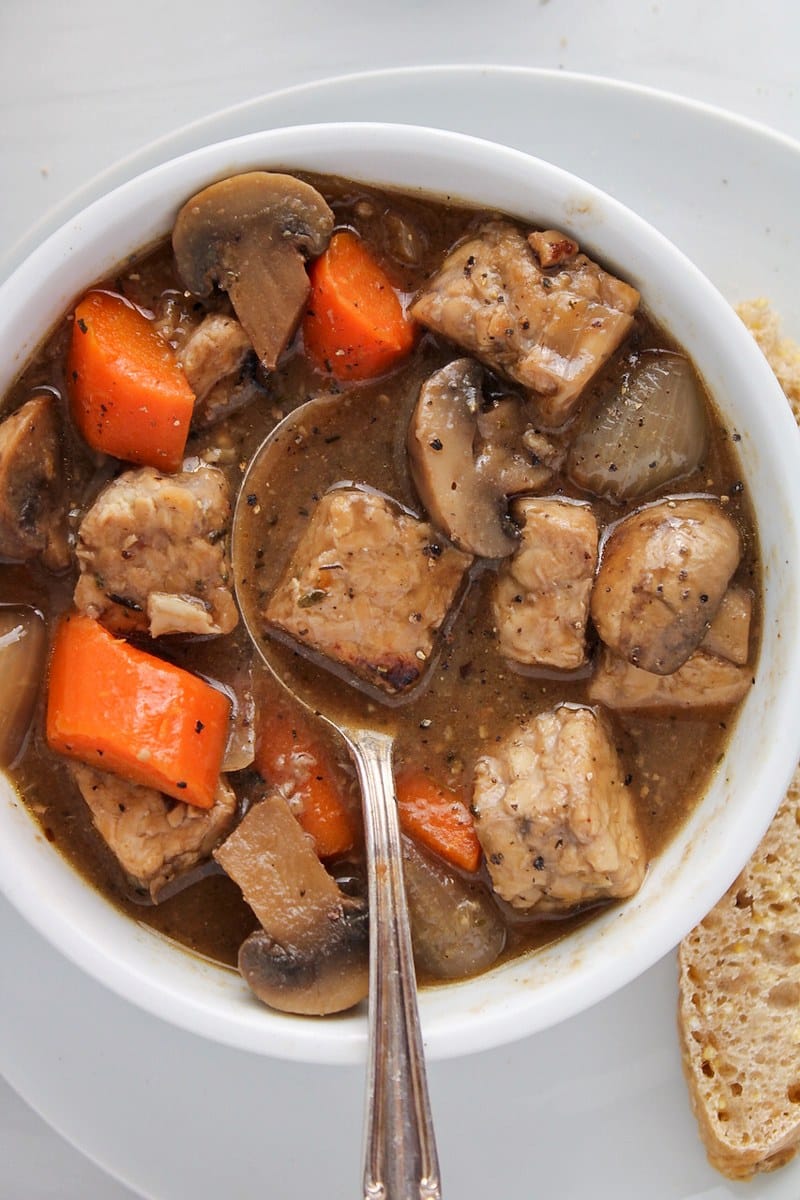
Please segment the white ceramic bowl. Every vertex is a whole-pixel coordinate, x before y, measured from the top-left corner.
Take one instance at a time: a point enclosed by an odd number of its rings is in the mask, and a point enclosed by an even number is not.
[[[210,181],[253,167],[307,169],[434,193],[502,209],[541,226],[563,228],[640,290],[647,308],[691,354],[728,425],[742,434],[738,449],[758,520],[765,575],[764,635],[758,671],[729,748],[706,797],[669,848],[652,865],[639,895],[564,940],[536,954],[508,963],[477,979],[423,992],[419,1004],[428,1055],[439,1058],[490,1048],[553,1025],[625,985],[675,946],[724,891],[762,837],[800,755],[800,724],[794,711],[800,652],[800,439],[780,389],[745,329],[716,289],[665,238],[610,197],[562,170],[513,150],[464,136],[416,127],[333,124],[269,131],[204,148],[150,170],[101,199],[48,238],[0,289],[5,334],[0,342],[0,392],[6,389],[62,313],[82,291],[129,255],[166,234],[182,201]],[[276,1014],[257,1004],[238,977],[181,951],[118,912],[74,872],[48,844],[8,783],[0,777],[0,885],[10,901],[55,947],[104,984],[146,1009],[191,1031],[247,1050],[288,1058],[331,1063],[358,1060],[366,1051],[366,1021],[363,1012],[317,1020]]]

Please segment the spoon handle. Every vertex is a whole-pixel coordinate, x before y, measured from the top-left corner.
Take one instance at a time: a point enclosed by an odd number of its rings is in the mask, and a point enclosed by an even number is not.
[[[364,1157],[364,1200],[439,1200],[441,1195],[437,1154],[428,1091],[416,995],[416,985],[402,869],[402,855],[392,768],[392,738],[377,731],[360,729],[346,731],[362,786],[369,872],[370,936],[369,1049]]]

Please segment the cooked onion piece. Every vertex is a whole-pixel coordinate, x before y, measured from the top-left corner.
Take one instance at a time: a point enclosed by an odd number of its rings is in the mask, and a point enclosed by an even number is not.
[[[707,448],[708,428],[703,399],[695,372],[687,359],[671,351],[644,352],[624,375],[618,388],[613,389],[589,414],[570,451],[567,467],[571,479],[581,487],[594,494],[621,500],[643,496],[669,482],[690,474],[701,462]]]
[[[403,866],[411,927],[414,958],[418,969],[435,978],[456,979],[479,973],[493,965],[505,946],[505,929],[498,910],[488,895],[478,884],[465,879],[439,862],[421,853],[410,839],[403,837]]]

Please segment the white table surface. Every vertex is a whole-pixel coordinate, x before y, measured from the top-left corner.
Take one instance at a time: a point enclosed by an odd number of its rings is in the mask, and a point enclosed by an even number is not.
[[[460,0],[450,5],[443,0],[282,0],[138,0],[134,4],[113,0],[0,0],[0,259],[39,220],[100,171],[179,126],[268,91],[333,75],[400,66],[483,63],[562,69],[646,84],[726,108],[800,140],[800,7],[795,0],[497,0]],[[0,1082],[0,1200],[132,1200],[133,1193],[107,1176],[48,1128],[8,1086]],[[0,1024],[16,992],[4,987],[0,968]]]

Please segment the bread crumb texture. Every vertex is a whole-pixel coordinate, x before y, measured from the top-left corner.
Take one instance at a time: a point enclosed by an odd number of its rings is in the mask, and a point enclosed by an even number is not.
[[[792,339],[783,335],[779,316],[764,297],[743,302],[736,307],[736,311],[751,333],[767,359],[789,401],[796,419],[800,424],[800,345]]]
[[[679,1027],[683,1065],[695,1117],[711,1164],[727,1177],[742,1180],[783,1165],[793,1157],[800,1143],[800,767],[764,839],[740,876],[706,918],[685,938],[679,949]],[[782,335],[779,319],[765,299],[741,303],[737,310],[769,361],[800,424],[800,346]]]

